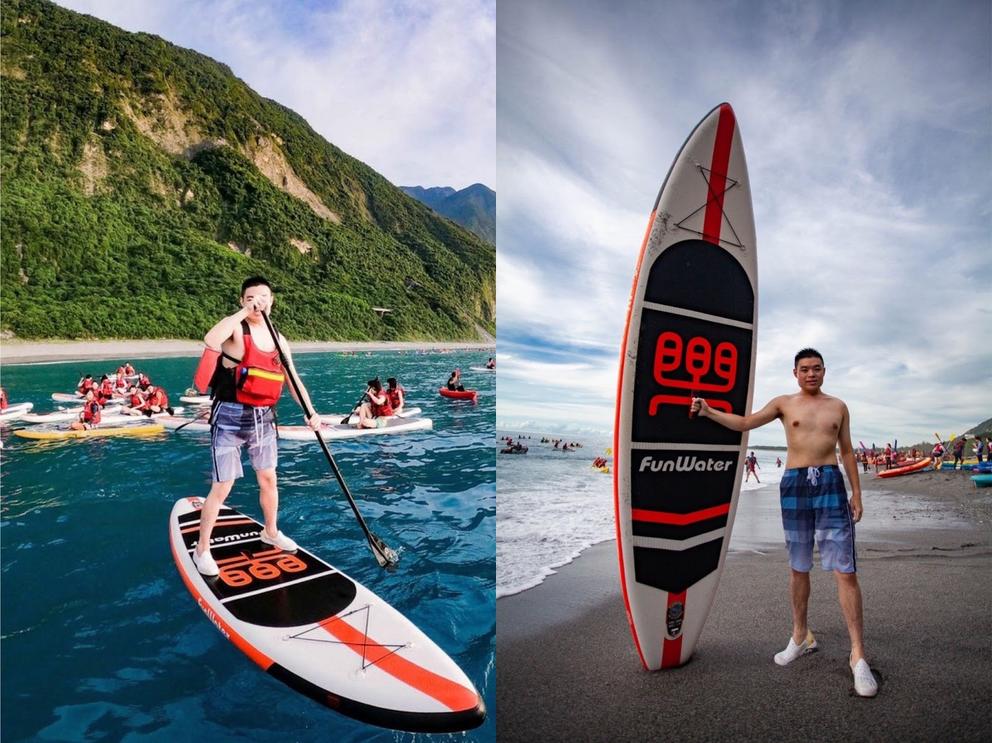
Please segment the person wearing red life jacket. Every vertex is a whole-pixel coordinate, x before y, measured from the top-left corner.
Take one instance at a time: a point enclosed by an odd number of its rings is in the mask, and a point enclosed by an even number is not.
[[[91,374],[87,374],[77,383],[77,390],[80,395],[84,395],[90,390],[94,388],[95,384]]]
[[[405,403],[405,389],[397,382],[396,378],[387,378],[387,388],[385,392],[393,410],[393,415],[399,415],[403,410]]]
[[[128,376],[132,376],[135,374],[135,370],[133,366],[132,366],[130,362],[125,362],[124,366],[125,374]]]
[[[100,423],[102,406],[98,400],[94,390],[90,390],[86,394],[82,412],[80,414],[78,420],[74,421],[70,424],[70,428],[74,430],[84,430],[92,428]]]
[[[203,336],[206,347],[201,363],[211,365],[213,369],[209,383],[214,401],[211,413],[212,486],[200,511],[199,537],[192,559],[199,572],[207,576],[218,576],[219,569],[210,552],[211,534],[221,507],[237,479],[243,476],[241,449],[246,446],[259,486],[259,500],[264,516],[264,527],[258,537],[262,542],[290,552],[297,549],[296,543],[278,530],[277,443],[274,410],[284,386],[285,374],[292,374],[298,380],[289,347],[284,337],[273,338],[261,313],[269,314],[274,302],[272,287],[266,279],[255,275],[242,283],[239,311],[219,321]],[[307,392],[301,381],[299,402],[307,409],[314,410]],[[305,423],[314,431],[320,431],[321,418],[315,411]],[[277,341],[284,352],[287,366],[284,370],[276,345]],[[296,398],[292,384],[289,392]]]
[[[115,393],[122,394],[126,392],[129,386],[126,376],[118,371],[115,378],[113,385]]]
[[[138,376],[138,383],[139,387],[144,388],[151,384],[150,378],[144,373],[140,373]]]
[[[148,407],[147,398],[136,385],[131,385],[124,399],[124,405],[122,412],[128,415],[142,415]]]
[[[99,385],[99,390],[102,397],[107,398],[112,397],[115,388],[107,375],[102,375]]]
[[[9,407],[9,403],[8,396],[6,390],[0,387],[0,411],[7,409]]]
[[[148,396],[146,409],[144,411],[145,416],[150,416],[156,413],[166,412],[170,415],[173,415],[173,410],[169,403],[167,394],[163,388],[159,386],[150,385],[147,389]]]
[[[380,380],[376,378],[368,382],[369,388],[364,399],[359,408],[359,427],[370,428],[382,427],[386,425],[386,419],[394,414],[390,399],[386,392],[384,391]]]

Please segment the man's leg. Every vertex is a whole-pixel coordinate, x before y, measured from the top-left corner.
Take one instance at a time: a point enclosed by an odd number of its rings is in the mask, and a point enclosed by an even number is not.
[[[234,479],[222,482],[214,482],[200,512],[200,522],[198,542],[196,549],[197,553],[202,555],[209,547],[210,537],[220,509],[233,487]]]
[[[863,616],[862,597],[858,580],[856,573],[845,573],[834,571],[838,589],[838,597],[847,626],[851,642],[850,664],[853,668],[860,659],[864,658],[863,635]]]
[[[792,569],[790,577],[790,592],[793,616],[793,629],[792,638],[797,645],[802,643],[806,639],[808,631],[807,615],[808,611],[808,601],[810,593],[810,577],[808,572],[802,572]]]
[[[276,472],[275,468],[256,471],[256,476],[260,487],[259,501],[264,515],[265,531],[272,537],[278,534],[278,493]]]

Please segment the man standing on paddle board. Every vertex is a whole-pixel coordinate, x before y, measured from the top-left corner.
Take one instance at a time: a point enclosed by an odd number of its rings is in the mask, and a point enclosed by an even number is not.
[[[216,576],[220,571],[209,550],[211,534],[221,507],[237,479],[243,476],[241,457],[242,447],[247,444],[251,463],[259,484],[259,500],[263,511],[265,526],[260,535],[261,541],[287,551],[296,551],[297,544],[277,530],[278,498],[276,470],[277,460],[277,439],[274,417],[274,408],[281,394],[286,371],[298,379],[286,339],[279,334],[279,343],[285,354],[288,369],[283,370],[275,342],[266,325],[262,312],[269,314],[274,300],[270,284],[263,277],[253,277],[243,281],[239,311],[217,323],[204,337],[206,350],[197,373],[198,378],[205,369],[211,371],[210,383],[214,400],[211,416],[212,487],[201,509],[199,538],[192,558],[199,572],[206,576]],[[321,427],[320,416],[314,413],[306,424],[315,432]],[[301,381],[299,388],[307,409],[313,409],[307,392]],[[297,398],[291,385],[290,392]]]
[[[736,431],[748,431],[780,418],[786,431],[787,459],[780,485],[782,514],[791,570],[790,588],[794,625],[788,646],[773,658],[778,665],[784,666],[817,648],[817,643],[807,624],[807,616],[814,535],[818,546],[823,569],[833,571],[837,582],[839,599],[851,640],[850,666],[853,672],[856,692],[861,696],[876,696],[877,684],[864,655],[862,598],[856,572],[854,525],[863,514],[861,490],[849,427],[849,412],[844,402],[821,391],[826,369],[821,354],[807,347],[796,354],[793,372],[801,388],[798,393],[776,397],[758,412],[742,416],[714,410],[701,398],[693,397],[691,411]],[[837,461],[836,449],[839,444],[842,464],[852,488],[850,503]]]

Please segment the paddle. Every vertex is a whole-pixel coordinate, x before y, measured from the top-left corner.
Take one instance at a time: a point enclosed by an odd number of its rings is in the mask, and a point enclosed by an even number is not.
[[[365,535],[372,553],[381,567],[392,568],[400,561],[397,553],[389,547],[378,537],[371,532],[359,510],[357,505],[332,455],[319,431],[314,431],[316,438],[357,520]],[[298,400],[308,420],[314,416],[314,411],[307,406],[301,393],[299,381],[291,370],[291,367],[278,339],[278,335],[266,312],[262,310],[261,315],[270,333],[281,361]]]
[[[340,422],[341,425],[347,424],[351,417],[362,403],[368,393],[371,389],[371,387],[367,387],[367,388],[363,394],[350,411]]]
[[[191,420],[187,422],[182,424],[175,429],[177,431],[181,430],[192,423],[196,422],[209,415],[212,409],[208,409],[203,412],[196,415]]]

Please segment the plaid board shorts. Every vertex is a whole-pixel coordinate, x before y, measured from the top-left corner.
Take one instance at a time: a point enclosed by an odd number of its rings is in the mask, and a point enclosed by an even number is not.
[[[221,402],[216,405],[211,417],[211,439],[212,477],[214,482],[226,482],[243,477],[242,456],[242,447],[247,444],[251,465],[255,471],[276,468],[278,448],[273,409],[269,407],[254,407],[237,403]]]
[[[782,518],[790,565],[797,572],[811,571],[814,536],[819,552],[823,569],[855,574],[856,567],[854,522],[850,511],[844,482],[839,466],[825,465],[820,467],[797,468],[785,470],[780,483],[780,495]]]

